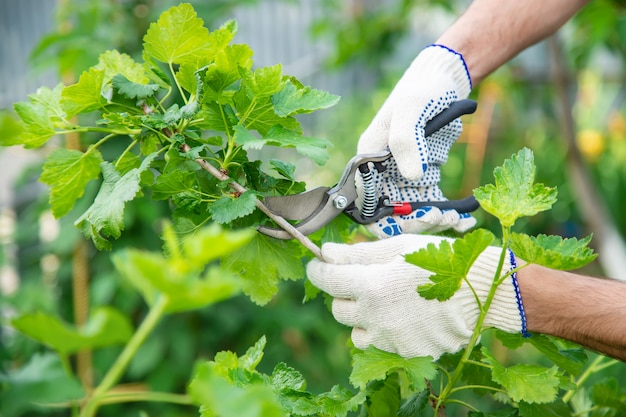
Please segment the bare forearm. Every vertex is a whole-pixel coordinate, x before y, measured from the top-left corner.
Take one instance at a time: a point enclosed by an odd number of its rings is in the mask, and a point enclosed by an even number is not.
[[[612,357],[626,361],[626,283],[605,279],[587,277],[566,272],[552,270],[534,265],[530,265],[518,272],[518,279],[522,300],[526,314],[528,331],[551,335],[572,341]]]
[[[588,2],[587,0],[475,0],[461,17],[438,39],[437,43],[445,45],[462,54],[466,62],[474,85],[527,47],[551,35]]]

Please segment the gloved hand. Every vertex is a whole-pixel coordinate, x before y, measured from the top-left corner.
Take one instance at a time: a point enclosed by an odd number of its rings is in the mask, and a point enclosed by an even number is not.
[[[439,166],[446,162],[451,145],[458,139],[462,129],[462,124],[459,118],[426,139],[424,132],[425,124],[453,102],[466,98],[471,90],[471,80],[462,56],[454,51],[442,45],[431,45],[420,53],[401,78],[369,126],[361,136],[358,145],[358,153],[374,153],[389,149],[394,157],[398,167],[384,174],[387,189],[395,188],[401,201],[440,201],[445,199],[438,185],[440,179]],[[389,217],[368,227],[377,237],[389,237],[405,232],[414,233],[433,232],[450,228],[462,232],[474,226],[475,221],[470,215],[460,215],[452,210],[443,213],[438,209],[430,207],[407,216]]]
[[[466,346],[477,322],[479,310],[472,292],[465,282],[452,298],[446,301],[428,300],[421,297],[416,290],[419,285],[430,282],[428,278],[432,273],[405,262],[402,255],[416,251],[431,243],[438,246],[443,237],[405,234],[394,238],[351,245],[328,243],[322,246],[323,261],[315,259],[307,265],[308,278],[317,287],[334,297],[332,305],[332,313],[337,321],[353,328],[352,341],[357,348],[364,349],[371,345],[383,350],[400,354],[405,357],[430,356],[437,359],[444,353],[453,353]],[[494,327],[511,333],[525,331],[525,319],[515,277],[508,277],[498,288],[484,323],[484,327]],[[500,254],[500,248],[489,247],[480,255],[468,274],[468,278],[482,302],[486,298],[497,267]],[[507,259],[502,272],[512,270],[511,259]]]

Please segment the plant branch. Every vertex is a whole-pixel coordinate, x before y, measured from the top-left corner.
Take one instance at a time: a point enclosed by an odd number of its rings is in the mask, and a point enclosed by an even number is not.
[[[193,403],[190,397],[185,394],[177,394],[165,392],[143,391],[125,391],[123,392],[111,392],[101,397],[100,404],[104,405],[107,404],[111,404],[133,402],[160,402],[184,405],[192,405]]]
[[[262,201],[258,200],[256,202],[256,206],[281,227],[297,240],[306,248],[310,250],[318,259],[323,259],[320,248],[306,236],[299,231],[282,217],[274,213],[265,206]],[[243,193],[248,190],[237,182],[232,180],[225,174],[201,158],[194,159],[202,168],[221,181],[228,181],[231,188],[238,193]],[[186,143],[181,146],[181,152],[188,152],[191,148]]]
[[[119,380],[142,344],[153,330],[163,315],[167,304],[167,300],[164,296],[159,296],[150,308],[147,315],[126,345],[114,363],[105,375],[103,379],[95,389],[81,413],[81,417],[90,417],[94,416],[100,404],[102,399],[106,394]]]

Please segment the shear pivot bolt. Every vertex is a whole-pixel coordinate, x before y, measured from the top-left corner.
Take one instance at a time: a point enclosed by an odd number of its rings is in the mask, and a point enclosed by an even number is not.
[[[334,207],[340,210],[342,210],[346,208],[348,204],[348,200],[345,196],[341,195],[339,195],[334,198],[333,203]]]

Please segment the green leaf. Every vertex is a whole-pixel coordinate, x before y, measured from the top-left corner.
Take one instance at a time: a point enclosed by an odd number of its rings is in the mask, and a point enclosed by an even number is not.
[[[358,352],[353,355],[353,368],[350,377],[351,384],[357,388],[364,389],[368,382],[376,380],[384,380],[390,372],[394,371],[403,370],[406,374],[413,390],[420,391],[426,388],[425,379],[431,379],[435,377],[437,373],[437,369],[431,357],[425,357],[405,358],[393,353],[385,352],[370,345],[366,350]]]
[[[241,79],[240,68],[244,70],[250,70],[253,62],[252,59],[253,52],[248,45],[242,45],[230,45],[226,47],[215,56],[215,62],[209,65],[204,75],[205,85],[208,91],[205,91],[204,98],[205,101],[210,100],[216,101],[225,105],[225,96],[221,93],[237,81]]]
[[[510,238],[510,246],[512,251],[519,257],[527,262],[542,265],[553,269],[564,270],[568,270],[577,269],[585,265],[594,260],[597,256],[588,245],[592,237],[591,235],[580,240],[573,238],[563,238],[559,236],[549,236],[541,234],[536,237],[531,237],[524,234],[513,233]]]
[[[19,102],[14,104],[14,109],[22,121],[22,128],[19,136],[14,136],[8,143],[3,139],[2,145],[11,145],[22,144],[27,148],[36,148],[41,146],[47,142],[56,132],[46,110],[45,106],[39,103],[25,102]],[[14,135],[17,126],[13,125]]]
[[[240,88],[232,97],[234,105],[236,109],[236,115],[240,120],[230,120],[231,125],[241,124],[250,130],[256,130],[263,136],[267,134],[269,130],[276,126],[282,126],[282,128],[295,132],[302,135],[302,128],[298,120],[291,116],[285,117],[278,116],[273,109],[273,104],[270,96],[254,96],[247,88]]]
[[[38,88],[35,94],[30,94],[28,97],[30,102],[34,104],[41,104],[46,110],[46,112],[53,124],[61,122],[67,117],[61,105],[61,94],[64,87],[62,83],[59,83],[52,89],[45,87]]]
[[[99,151],[90,149],[87,153],[83,153],[77,150],[70,150],[61,148],[51,152],[43,166],[43,171],[41,177],[41,181],[51,187],[49,203],[50,202],[52,212],[57,219],[67,214],[73,207],[77,199],[83,195],[86,186],[88,182],[98,177],[100,173],[100,164],[102,161],[102,157]]]
[[[214,221],[220,224],[227,224],[236,219],[249,215],[255,210],[256,206],[257,196],[255,192],[251,191],[247,191],[242,194],[233,198],[226,196],[222,197],[213,203],[210,207],[211,214]]]
[[[158,200],[165,200],[175,196],[189,193],[190,197],[196,197],[192,192],[197,186],[197,177],[195,173],[181,170],[176,170],[158,176],[154,184],[150,186],[152,193],[152,198]]]
[[[16,120],[9,112],[0,111],[0,146],[8,146],[19,145],[23,143],[22,133],[24,133],[24,129],[23,125]]]
[[[435,273],[429,277],[433,283],[420,285],[417,290],[421,296],[430,300],[435,299],[442,301],[449,300],[461,286],[463,280],[478,257],[494,240],[494,234],[484,229],[478,229],[454,241],[452,246],[448,240],[443,240],[438,248],[432,243],[414,253],[405,255],[405,261]]]
[[[532,151],[524,148],[507,160],[502,165],[494,170],[495,185],[490,184],[474,189],[474,195],[483,209],[498,218],[503,226],[511,227],[519,217],[532,216],[551,207],[556,201],[557,192],[555,188],[546,187],[542,184],[534,184],[536,170]]]
[[[275,367],[270,378],[271,384],[274,390],[279,391],[293,390],[294,391],[303,391],[306,387],[306,382],[302,374],[291,367],[280,361]]]
[[[112,87],[117,90],[118,93],[130,99],[144,99],[152,96],[160,89],[159,85],[153,84],[141,84],[133,82],[121,74],[117,74],[112,79]]]
[[[113,261],[116,268],[126,280],[139,290],[149,306],[160,297],[166,297],[166,312],[177,312],[198,309],[234,296],[241,291],[241,282],[235,275],[215,265],[205,266],[244,245],[253,235],[254,231],[229,232],[223,231],[216,224],[215,227],[202,228],[197,233],[186,238],[182,243],[166,241],[171,255],[168,259],[161,254],[136,250],[125,250],[114,255]]]
[[[228,255],[224,260],[224,265],[237,273],[241,273],[244,280],[243,292],[250,297],[253,302],[263,305],[270,301],[278,290],[278,281],[283,280],[294,280],[304,278],[304,268],[301,261],[302,255],[302,249],[296,242],[273,239],[257,233],[248,244]]]
[[[319,165],[325,164],[329,157],[327,149],[332,144],[324,139],[302,136],[298,132],[287,129],[279,125],[275,126],[268,130],[263,138],[257,138],[248,130],[242,126],[238,125],[233,128],[235,132],[235,140],[242,145],[244,149],[259,149],[267,145],[285,148],[295,148],[297,152],[310,158]]]
[[[278,92],[272,96],[272,100],[276,114],[282,117],[290,116],[296,114],[308,113],[317,110],[331,107],[339,101],[340,97],[321,90],[312,89],[308,87],[297,88],[292,82],[288,81],[284,87]]]
[[[58,355],[51,353],[35,353],[26,365],[16,370],[5,373],[0,373],[0,384],[3,388],[0,392],[0,415],[7,416],[22,416],[31,415],[30,411],[41,411],[45,408],[50,411],[46,404],[78,400],[84,397],[85,393],[78,379],[69,375],[63,366]]]
[[[616,415],[624,415],[626,412],[626,403],[623,401],[625,396],[616,377],[608,377],[593,385],[591,398],[596,406],[611,408],[617,411]]]
[[[127,54],[118,52],[117,50],[110,50],[103,53],[99,56],[99,62],[94,68],[105,71],[104,82],[106,83],[117,75],[121,75],[126,79],[134,83],[141,84],[147,84],[149,79],[142,64],[136,62]]]
[[[509,396],[515,401],[524,401],[528,403],[549,403],[555,400],[560,382],[560,376],[558,368],[555,366],[547,368],[536,365],[524,364],[517,364],[507,368],[501,365],[484,346],[482,350],[484,357],[482,361],[492,366],[492,376],[494,381],[501,385],[506,389]]]
[[[111,248],[110,244],[104,236],[119,238],[124,227],[124,211],[125,203],[133,199],[140,190],[141,174],[148,169],[157,154],[156,153],[145,157],[139,168],[132,169],[122,176],[118,173],[113,165],[107,162],[101,164],[104,180],[99,192],[93,203],[75,223],[83,232],[85,236],[92,239],[99,250]]]
[[[161,14],[157,22],[151,24],[144,38],[144,49],[147,54],[162,62],[173,64],[191,63],[199,67],[206,65],[212,61],[216,53],[224,48],[232,39],[237,29],[236,22],[228,21],[219,29],[211,33],[204,26],[203,20],[197,17],[196,12],[190,4],[184,3],[173,7]]]
[[[77,83],[72,85],[66,86],[61,93],[61,105],[66,113],[68,118],[80,113],[87,113],[100,108],[107,104],[107,100],[102,94],[104,83],[105,71],[92,68],[82,73]]]
[[[526,402],[522,401],[519,404],[519,412],[521,417],[572,417],[572,410],[564,403],[560,400],[556,401],[548,404],[540,404],[534,403],[530,404]]]
[[[336,385],[331,388],[331,391],[318,395],[318,402],[321,410],[320,414],[325,416],[344,417],[351,411],[356,411],[359,406],[364,403],[367,397],[365,391],[360,391],[355,394],[349,390],[341,386]]]
[[[238,386],[230,382],[225,378],[217,373],[212,363],[205,363],[198,366],[194,372],[194,376],[188,388],[188,392],[194,403],[199,406],[203,415],[226,417],[279,417],[288,415],[282,408],[276,395],[269,385],[260,383]]]
[[[240,73],[242,80],[242,84],[247,90],[247,94],[256,99],[263,97],[270,96],[282,89],[285,84],[282,74],[282,68],[281,64],[276,64],[278,65],[258,68],[253,71],[248,71],[242,70]]]
[[[81,329],[63,322],[59,318],[42,313],[34,313],[21,316],[11,321],[14,328],[64,355],[75,353],[81,350],[98,348],[113,345],[122,344],[128,341],[133,334],[133,330],[128,318],[119,311],[106,307],[101,307],[94,311],[86,324]]]

